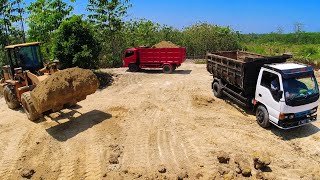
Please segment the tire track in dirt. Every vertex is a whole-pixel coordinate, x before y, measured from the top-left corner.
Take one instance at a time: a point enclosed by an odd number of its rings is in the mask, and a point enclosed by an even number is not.
[[[0,179],[11,179],[14,170],[19,158],[23,152],[24,150],[23,145],[22,147],[20,146],[22,142],[26,140],[32,132],[32,130],[29,130],[27,127],[23,126],[19,128],[19,133],[15,132],[17,131],[15,128],[12,132],[12,135],[10,136],[10,140],[6,147],[4,151],[2,151],[2,155],[0,161]]]
[[[152,108],[149,109],[142,109],[146,111],[144,111],[140,112],[141,116],[136,117],[132,117],[129,121],[132,121],[132,126],[128,127],[128,134],[130,134],[131,135],[127,137],[125,141],[126,146],[124,150],[124,155],[122,161],[122,162],[125,167],[129,167],[133,165],[135,165],[141,167],[146,167],[150,166],[150,158],[149,156],[150,154],[148,145],[150,129],[150,123],[142,121],[140,120],[143,119],[147,119],[144,117],[152,117],[156,113],[156,109]]]
[[[60,180],[67,179],[75,179],[77,167],[78,166],[77,157],[79,158],[82,157],[81,154],[77,154],[77,156],[73,155],[78,151],[75,150],[79,148],[78,147],[76,143],[73,143],[73,145],[69,145],[72,143],[64,142],[60,145],[61,149],[61,152],[59,153],[63,154],[63,157],[61,158],[60,165],[60,173],[58,177],[58,179],[62,179]]]

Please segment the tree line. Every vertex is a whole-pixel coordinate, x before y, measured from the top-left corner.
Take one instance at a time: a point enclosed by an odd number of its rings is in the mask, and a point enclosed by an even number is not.
[[[117,67],[121,66],[123,54],[126,48],[141,46],[151,46],[163,40],[172,42],[176,44],[187,48],[187,55],[190,57],[203,57],[208,51],[229,50],[243,49],[245,43],[261,43],[270,42],[293,43],[320,43],[319,33],[306,33],[302,31],[290,34],[273,33],[267,34],[241,34],[237,31],[232,30],[230,27],[224,27],[209,23],[203,22],[199,22],[182,29],[178,29],[145,19],[129,19],[127,12],[132,6],[129,0],[89,0],[85,15],[76,15],[72,7],[76,0],[65,1],[61,0],[36,0],[28,5],[22,0],[0,0],[1,4],[0,9],[0,35],[1,39],[0,44],[0,64],[3,60],[5,55],[3,49],[4,45],[26,42],[39,41],[42,45],[42,53],[46,61],[57,59],[62,63],[63,67],[68,67],[77,66],[87,68],[110,67]]]

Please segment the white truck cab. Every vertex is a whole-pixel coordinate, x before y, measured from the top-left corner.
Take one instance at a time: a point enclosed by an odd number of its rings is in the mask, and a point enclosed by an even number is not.
[[[261,127],[268,127],[271,123],[282,129],[289,129],[304,125],[317,120],[317,110],[319,102],[319,88],[312,67],[300,64],[292,63],[280,63],[278,64],[268,64],[263,66],[260,71],[257,81],[254,103],[256,110],[257,121]]]

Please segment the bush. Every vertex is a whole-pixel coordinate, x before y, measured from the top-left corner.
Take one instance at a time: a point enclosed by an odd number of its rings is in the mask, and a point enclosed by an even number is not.
[[[75,16],[75,15],[70,18],[62,23],[55,34],[52,49],[52,57],[57,59],[61,61],[62,68],[68,68],[77,66],[81,68],[94,69],[98,67],[98,58],[101,48],[99,42],[94,38],[94,34],[91,26],[88,22],[82,20],[82,16]]]

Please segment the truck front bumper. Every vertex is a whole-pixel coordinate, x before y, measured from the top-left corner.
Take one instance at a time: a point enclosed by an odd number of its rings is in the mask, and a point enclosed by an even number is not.
[[[290,129],[294,128],[308,124],[317,120],[317,114],[315,115],[308,115],[304,117],[295,118],[290,120],[280,120],[279,119],[278,124],[273,123],[273,124],[282,129]]]

